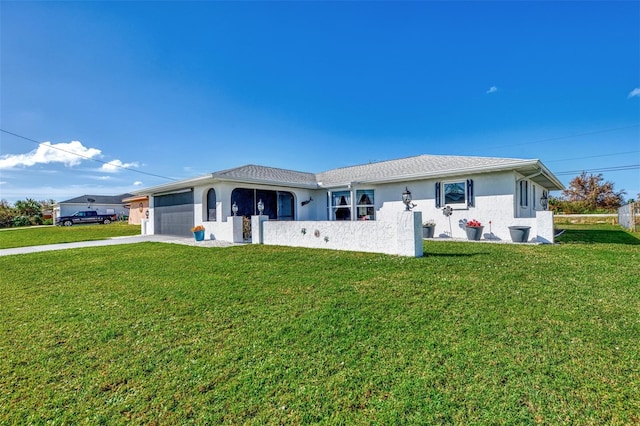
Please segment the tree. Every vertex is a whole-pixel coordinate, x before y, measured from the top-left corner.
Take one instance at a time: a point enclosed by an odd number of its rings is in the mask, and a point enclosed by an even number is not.
[[[19,199],[15,204],[15,208],[17,215],[14,219],[14,223],[16,226],[33,225],[42,224],[43,216],[42,211],[42,207],[40,203],[32,199],[27,199],[23,201]],[[18,221],[16,224],[16,219]]]
[[[580,175],[574,178],[569,184],[569,188],[562,192],[563,199],[576,207],[583,212],[595,212],[599,210],[613,210],[618,208],[623,203],[625,190],[615,192],[613,183],[608,181],[603,182],[602,174],[595,175],[587,173],[583,171]]]
[[[0,202],[0,228],[7,228],[13,226],[13,220],[15,213],[13,208],[7,200],[3,199]]]

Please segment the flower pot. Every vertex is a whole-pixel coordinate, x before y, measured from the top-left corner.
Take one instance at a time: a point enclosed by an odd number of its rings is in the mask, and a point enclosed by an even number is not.
[[[473,240],[477,241],[481,239],[484,227],[485,226],[478,226],[480,227],[472,226],[468,226],[464,229],[466,230],[467,237],[469,240]]]
[[[432,238],[434,237],[435,225],[427,225],[422,227],[422,234],[423,238]]]
[[[529,234],[530,228],[529,226],[509,226],[510,235],[513,242],[527,242]]]
[[[201,231],[195,231],[193,232],[195,240],[198,241],[203,241],[204,239],[204,230],[199,230]]]

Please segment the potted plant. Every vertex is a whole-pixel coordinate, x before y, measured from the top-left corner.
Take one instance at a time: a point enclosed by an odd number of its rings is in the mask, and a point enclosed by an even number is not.
[[[205,229],[203,225],[199,225],[192,228],[191,229],[194,235],[194,237],[196,241],[203,241],[204,239],[204,233]]]
[[[483,230],[484,228],[478,220],[474,219],[466,222],[465,228],[468,239],[477,241],[481,239]]]
[[[435,225],[435,221],[433,220],[427,220],[429,221],[425,221],[422,225],[423,229],[422,230],[423,234],[423,238],[432,238],[434,237]]]
[[[530,226],[509,226],[510,235],[513,242],[527,242],[530,230]]]

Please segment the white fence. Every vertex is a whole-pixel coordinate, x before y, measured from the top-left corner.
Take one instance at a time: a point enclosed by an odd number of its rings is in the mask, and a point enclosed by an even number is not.
[[[618,224],[630,230],[635,231],[636,224],[640,218],[640,203],[629,203],[623,206],[618,209]]]

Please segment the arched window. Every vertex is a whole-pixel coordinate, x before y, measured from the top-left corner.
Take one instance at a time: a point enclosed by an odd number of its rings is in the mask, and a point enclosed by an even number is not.
[[[216,221],[216,196],[215,189],[211,188],[207,193],[207,220],[210,221]]]

